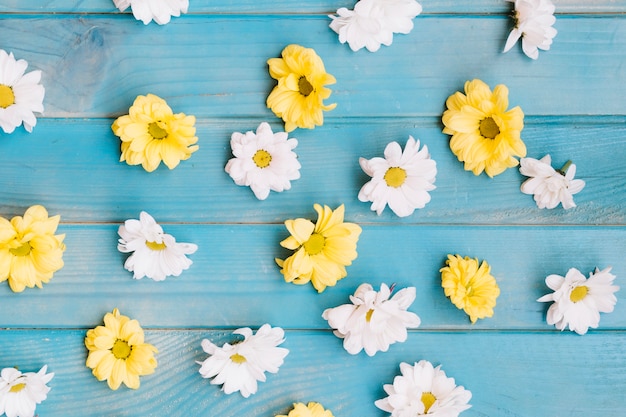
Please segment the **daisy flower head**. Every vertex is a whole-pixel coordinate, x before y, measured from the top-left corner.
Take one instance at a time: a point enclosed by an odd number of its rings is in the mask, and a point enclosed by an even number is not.
[[[146,26],[153,20],[160,25],[168,24],[172,16],[178,17],[183,13],[187,13],[189,5],[189,0],[113,0],[114,4],[120,11],[124,11],[130,6],[136,20],[141,20]]]
[[[343,346],[348,353],[355,355],[364,349],[368,356],[372,356],[379,351],[387,351],[390,345],[397,342],[404,342],[407,338],[407,328],[417,328],[421,322],[420,318],[414,313],[407,311],[408,307],[412,304],[416,296],[415,286],[399,290],[390,300],[391,290],[386,284],[382,284],[379,291],[374,290],[370,284],[364,283],[359,286],[354,295],[350,297],[351,304],[346,304],[325,310],[322,316],[334,330],[334,334],[338,337],[344,339]]]
[[[301,166],[293,149],[299,144],[295,138],[288,139],[288,133],[282,132],[273,133],[269,123],[263,122],[258,127],[256,132],[249,131],[244,134],[235,131],[231,137],[231,148],[235,158],[230,159],[226,165],[225,170],[233,179],[238,186],[250,186],[257,199],[264,200],[269,196],[270,190],[280,192],[291,189],[290,181],[299,179]]]
[[[29,207],[23,216],[15,216],[10,221],[0,216],[0,282],[7,280],[12,291],[21,293],[26,287],[31,288],[35,287],[42,288],[42,283],[48,283],[55,272],[61,269],[64,265],[62,257],[65,250],[64,240],[65,234],[55,234],[60,220],[60,215],[48,217],[48,211],[43,206],[37,205]]]
[[[490,266],[485,260],[479,265],[478,259],[463,258],[459,255],[448,255],[445,268],[440,269],[442,280],[442,286],[446,295],[457,308],[463,309],[473,324],[479,319],[493,316],[497,298],[501,293],[495,279],[490,273]]]
[[[280,245],[296,252],[285,260],[275,259],[286,282],[303,285],[310,281],[316,290],[321,293],[329,286],[335,286],[337,281],[347,276],[345,267],[351,265],[352,261],[357,258],[357,242],[362,229],[357,224],[344,222],[344,205],[339,206],[334,212],[330,207],[315,204],[314,208],[318,214],[318,220],[315,224],[309,220],[301,218],[286,220],[285,225],[291,235],[280,243]]]
[[[120,162],[125,162],[130,165],[141,165],[147,172],[152,172],[159,166],[161,161],[170,169],[174,169],[183,160],[189,159],[192,153],[198,150],[194,116],[188,116],[183,113],[173,114],[171,109],[164,100],[152,94],[145,96],[138,96],[129,110],[129,114],[117,118],[112,126],[112,131],[122,140]]]
[[[201,344],[203,349],[210,356],[202,362],[196,362],[201,365],[199,372],[203,378],[212,378],[211,385],[222,385],[222,390],[227,394],[239,391],[242,396],[246,398],[257,392],[257,381],[266,381],[265,372],[277,373],[289,351],[285,348],[278,347],[284,340],[284,330],[279,327],[272,327],[268,324],[263,324],[254,335],[250,328],[244,328],[236,329],[233,333],[244,337],[243,341],[231,344],[225,343],[221,348],[204,338]]]
[[[314,402],[309,402],[308,404],[300,403],[293,403],[293,409],[286,415],[277,415],[274,417],[334,417],[331,411],[325,409],[320,403]]]
[[[124,253],[132,253],[125,262],[124,268],[134,273],[133,278],[140,279],[145,276],[156,281],[163,281],[168,276],[178,276],[194,262],[185,256],[195,253],[197,249],[197,245],[190,243],[178,243],[172,235],[164,233],[162,228],[148,213],[141,211],[139,220],[133,219],[126,220],[124,224],[118,228],[119,239],[118,250]]]
[[[556,21],[554,14],[555,7],[551,0],[506,0],[514,4],[515,12],[514,14],[515,26],[510,33],[505,45],[503,52],[509,51],[517,42],[521,37],[523,52],[529,57],[536,60],[539,54],[539,49],[544,50],[549,50],[554,38],[557,34],[557,30],[552,27]]]
[[[385,384],[384,389],[388,397],[376,401],[375,405],[382,410],[390,413],[391,417],[402,417],[426,415],[436,417],[455,417],[472,406],[468,404],[473,394],[462,386],[457,386],[453,377],[447,377],[445,372],[441,370],[441,366],[434,367],[429,361],[421,360],[412,366],[404,362],[400,364],[401,375],[394,378],[393,384]]]
[[[508,104],[508,87],[498,84],[492,92],[489,86],[479,79],[465,82],[464,93],[457,92],[449,97],[446,102],[447,109],[443,114],[442,120],[444,125],[443,133],[451,135],[450,148],[457,157],[459,161],[464,162],[464,169],[479,175],[484,171],[490,177],[500,174],[508,168],[518,166],[518,160],[514,157],[526,157],[526,147],[520,136],[523,125],[524,114],[519,106],[507,111]]]
[[[565,277],[553,274],[548,276],[545,281],[547,286],[555,292],[540,297],[537,301],[542,302],[554,302],[550,306],[547,313],[547,323],[562,331],[567,327],[580,335],[584,335],[590,328],[597,328],[600,320],[600,313],[608,313],[612,312],[617,301],[614,293],[619,290],[618,286],[612,285],[616,275],[610,274],[611,266],[600,271],[598,268],[587,278],[578,270],[574,268],[569,269]]]
[[[119,310],[115,308],[112,313],[107,313],[104,317],[104,325],[88,330],[84,341],[89,353],[85,364],[90,369],[99,382],[106,380],[110,389],[117,390],[123,382],[130,389],[138,389],[140,385],[140,377],[154,373],[157,366],[157,362],[153,355],[159,351],[152,345],[144,342],[144,333],[138,321],[120,314]]]
[[[569,161],[559,170],[555,170],[551,165],[551,158],[549,154],[539,160],[532,158],[522,158],[520,161],[520,173],[531,178],[525,181],[521,187],[521,191],[525,194],[534,195],[534,199],[537,205],[541,209],[546,208],[551,209],[555,208],[560,203],[564,209],[569,209],[577,206],[573,199],[573,195],[581,191],[585,185],[585,181],[578,179],[574,179],[576,171],[576,166]]]
[[[273,89],[267,99],[266,104],[275,114],[285,122],[285,132],[292,132],[296,127],[312,129],[323,124],[323,111],[328,111],[335,108],[336,104],[325,105],[323,101],[330,97],[332,90],[324,86],[336,83],[335,78],[326,72],[323,62],[313,49],[292,44],[283,49],[281,58],[272,58],[268,60],[270,76],[279,82]]]
[[[44,365],[37,373],[31,372],[23,373],[14,368],[5,368],[0,371],[0,415],[6,415],[6,417],[34,417],[36,406],[45,400],[50,389],[46,384],[50,382],[54,376],[54,373],[47,373],[47,365]]]
[[[430,158],[427,146],[423,146],[420,151],[420,142],[410,135],[403,152],[398,142],[392,142],[387,145],[384,152],[384,158],[377,157],[370,159],[360,158],[359,163],[364,172],[373,178],[361,188],[357,198],[363,202],[372,202],[371,209],[380,215],[383,211],[387,204],[393,212],[400,217],[410,216],[416,208],[423,208],[431,199],[429,192],[435,189],[434,183],[437,172],[436,162]]]
[[[38,70],[24,74],[28,64],[24,59],[16,60],[12,54],[0,49],[0,126],[4,132],[10,134],[18,127],[23,124],[26,131],[31,132],[37,121],[34,112],[42,113],[44,111],[43,102],[45,91],[44,87],[40,83],[42,73]]]

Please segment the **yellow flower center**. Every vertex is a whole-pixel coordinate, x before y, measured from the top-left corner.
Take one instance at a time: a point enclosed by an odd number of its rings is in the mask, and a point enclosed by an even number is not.
[[[303,245],[306,252],[310,255],[315,255],[321,252],[325,245],[325,239],[322,235],[317,233],[313,233],[307,241]]]
[[[0,107],[2,108],[6,108],[14,104],[15,104],[15,96],[12,88],[9,86],[2,84],[0,84]]]
[[[429,410],[436,400],[436,397],[430,392],[423,392],[421,398],[421,400],[424,405],[424,413],[428,413]]]
[[[265,168],[270,165],[272,158],[271,154],[263,149],[259,149],[254,155],[253,158],[252,158],[257,167],[261,168]]]
[[[570,296],[570,300],[575,303],[580,301],[584,299],[588,293],[588,287],[586,286],[578,286],[572,290]]]
[[[397,188],[404,184],[406,179],[407,175],[405,170],[399,167],[391,167],[385,172],[384,178],[386,182],[389,187]]]
[[[20,383],[13,385],[9,390],[9,392],[13,393],[17,393],[23,390],[26,386],[26,384],[24,383]]]
[[[243,356],[237,353],[230,356],[231,361],[235,363],[240,364],[247,362],[247,359]]]
[[[163,242],[159,243],[151,241],[146,241],[146,243],[145,243],[148,248],[154,251],[158,251],[163,250],[166,248],[165,242],[164,244]]]
[[[116,359],[121,359],[125,360],[126,359],[130,356],[131,352],[131,348],[126,341],[125,341],[118,339],[114,344],[112,351],[113,354]]]
[[[304,75],[299,78],[298,85],[299,93],[306,97],[314,91],[314,89],[312,85],[307,79]]]
[[[28,255],[31,251],[31,246],[27,241],[20,246],[21,247],[9,249],[9,251],[12,255],[17,256],[24,256]]]
[[[158,121],[157,122],[153,122],[148,125],[148,133],[155,139],[161,139],[165,138],[168,134],[166,130],[162,127],[162,122]]]
[[[499,127],[492,117],[487,117],[480,121],[479,129],[480,133],[484,138],[493,139],[500,133]]]
[[[374,311],[375,310],[372,309],[368,310],[365,317],[367,323],[368,321],[368,324],[371,320],[372,315]]]

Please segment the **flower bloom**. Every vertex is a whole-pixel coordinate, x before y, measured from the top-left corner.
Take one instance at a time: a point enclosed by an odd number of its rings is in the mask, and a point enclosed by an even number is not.
[[[194,262],[185,256],[194,253],[197,249],[197,245],[190,243],[178,243],[172,235],[165,234],[161,226],[148,213],[141,211],[139,220],[129,218],[118,230],[119,238],[118,251],[125,253],[132,253],[127,259],[124,265],[125,269],[134,273],[133,278],[140,279],[146,276],[156,281],[163,281],[168,276],[178,276]]]
[[[291,235],[280,243],[282,247],[297,251],[285,260],[276,259],[286,282],[303,285],[311,281],[315,289],[319,292],[324,291],[327,286],[334,286],[338,280],[344,278],[347,274],[345,267],[350,265],[357,256],[356,246],[362,228],[353,223],[344,223],[344,205],[339,206],[334,212],[327,206],[323,207],[316,203],[314,207],[319,216],[316,224],[306,219],[301,218],[285,221],[285,225]]]
[[[141,20],[146,26],[153,20],[160,25],[168,24],[172,16],[179,17],[181,13],[187,13],[189,4],[189,0],[113,0],[114,4],[120,11],[124,11],[130,6],[133,14],[136,20]]]
[[[508,88],[503,85],[497,85],[493,92],[483,81],[476,79],[471,81],[467,81],[464,88],[465,94],[457,92],[449,97],[446,102],[447,109],[444,113],[442,119],[444,126],[443,133],[451,135],[450,148],[457,157],[459,161],[464,162],[464,169],[473,172],[476,176],[485,171],[488,176],[492,177],[501,173],[506,169],[519,165],[515,156],[522,157],[526,156],[526,148],[520,136],[523,125],[524,114],[519,106],[507,111],[508,103]]]
[[[611,313],[617,301],[614,293],[619,290],[618,286],[612,285],[616,275],[610,274],[611,266],[601,271],[597,267],[594,273],[590,273],[588,280],[578,269],[570,268],[565,277],[553,274],[548,276],[545,281],[547,286],[555,292],[540,297],[537,301],[542,302],[553,302],[547,313],[547,323],[562,331],[568,326],[570,331],[574,331],[581,335],[585,334],[589,328],[598,328],[601,313]]]
[[[291,188],[290,181],[299,179],[301,166],[297,159],[297,155],[293,151],[298,143],[295,138],[288,139],[288,134],[284,132],[273,133],[269,123],[263,122],[258,127],[256,132],[249,131],[244,134],[236,132],[231,135],[231,148],[235,158],[230,159],[224,169],[233,179],[237,185],[249,186],[259,200],[264,200],[268,197],[270,190],[280,192]]]
[[[37,70],[24,74],[28,64],[24,59],[16,60],[12,54],[0,49],[0,126],[5,133],[11,133],[19,126],[23,124],[26,131],[31,132],[37,121],[34,112],[42,113],[44,109],[43,102],[45,91],[43,85],[39,84],[41,77],[41,71]]]
[[[462,386],[457,386],[454,379],[446,376],[445,372],[441,370],[440,366],[434,367],[429,361],[422,360],[412,366],[404,362],[400,364],[401,376],[396,376],[392,384],[385,384],[384,389],[388,397],[376,401],[375,405],[379,408],[390,413],[392,417],[402,417],[427,415],[437,417],[455,417],[472,406],[468,404],[473,394]]]
[[[192,153],[198,150],[197,141],[194,116],[187,116],[183,113],[173,114],[171,109],[164,100],[152,94],[145,96],[138,96],[129,110],[129,114],[117,118],[112,126],[112,131],[122,140],[120,162],[126,161],[130,165],[137,165],[141,164],[146,171],[151,172],[157,168],[162,160],[169,169],[174,169],[183,160],[189,159]]]
[[[315,402],[309,402],[308,404],[300,403],[293,403],[293,409],[286,415],[277,415],[274,417],[334,417],[330,410],[325,410],[323,406],[319,403]]]
[[[551,158],[549,154],[538,160],[531,158],[522,158],[520,161],[520,173],[531,178],[525,181],[521,187],[521,191],[526,194],[534,195],[534,199],[540,209],[544,208],[553,209],[560,203],[565,210],[576,206],[573,199],[573,195],[581,191],[585,185],[585,181],[578,179],[574,180],[576,170],[576,166],[569,161],[561,170],[555,170],[551,165]]]
[[[268,324],[264,324],[254,335],[250,328],[239,328],[232,333],[245,337],[243,341],[232,344],[226,343],[220,348],[205,338],[201,344],[204,351],[210,355],[205,361],[196,363],[201,365],[199,371],[203,378],[212,378],[211,385],[222,385],[222,389],[227,395],[238,391],[246,398],[257,392],[257,381],[266,381],[265,372],[277,373],[289,351],[284,348],[278,347],[284,340],[284,330],[278,326],[273,328]]]
[[[538,59],[539,49],[545,50],[549,50],[553,40],[558,31],[552,27],[556,20],[554,15],[555,7],[553,3],[549,0],[506,0],[514,3],[515,7],[515,15],[514,13],[515,26],[512,30],[506,42],[503,53],[509,51],[517,41],[522,37],[522,48],[524,53],[529,57],[533,59]]]
[[[434,183],[437,172],[436,162],[430,158],[427,146],[423,146],[420,151],[420,142],[410,136],[403,152],[398,142],[392,142],[387,145],[384,152],[385,158],[376,157],[371,159],[360,158],[359,163],[364,172],[373,178],[361,188],[358,197],[361,202],[372,202],[371,209],[380,215],[388,203],[392,211],[401,218],[411,215],[416,208],[423,208],[431,199],[429,192],[435,189]]]
[[[33,417],[36,409],[36,405],[45,400],[50,389],[46,384],[54,377],[54,373],[47,373],[47,365],[44,365],[37,373],[31,372],[23,373],[14,368],[4,368],[0,373],[0,415],[6,415],[6,417]]]
[[[448,255],[446,262],[446,267],[440,269],[442,277],[442,286],[446,295],[457,308],[462,309],[469,315],[472,323],[474,323],[480,318],[493,317],[493,309],[496,305],[496,300],[500,293],[500,291],[495,279],[490,273],[490,267],[486,261],[481,262],[480,267],[477,259],[463,258],[459,255]]]
[[[36,205],[27,209],[23,217],[19,216],[13,217],[10,222],[4,218],[0,217],[0,282],[7,280],[11,289],[15,292],[22,292],[26,287],[31,288],[35,286],[42,289],[42,283],[48,283],[55,272],[62,268],[64,264],[62,257],[65,250],[64,240],[65,234],[55,235],[56,230],[60,219],[59,215],[48,217],[48,213],[43,206]]]
[[[339,40],[342,44],[347,42],[352,50],[357,51],[365,46],[371,52],[377,51],[381,44],[388,46],[393,42],[393,32],[407,34],[414,28],[412,20],[422,12],[422,6],[415,0],[359,0],[354,7],[354,11],[344,7],[337,10],[338,16],[330,15],[331,21],[330,28],[339,35]]]
[[[323,86],[336,83],[335,78],[326,72],[323,62],[313,49],[291,43],[282,52],[282,58],[272,58],[267,61],[271,77],[278,81],[278,85],[274,87],[267,99],[267,107],[285,122],[285,132],[291,132],[297,127],[310,129],[323,124],[323,111],[328,111],[335,108],[336,104],[324,105],[323,101],[331,95],[331,89]]]
[[[85,366],[91,369],[94,376],[100,381],[106,380],[110,389],[117,390],[123,382],[130,389],[138,389],[140,385],[140,376],[152,374],[157,366],[157,362],[153,355],[159,351],[152,345],[144,342],[144,333],[137,320],[132,320],[128,317],[120,314],[119,310],[115,308],[112,313],[107,313],[104,317],[104,326],[99,326],[86,332],[85,345],[89,351]]]
[[[322,316],[334,330],[334,334],[338,337],[344,339],[343,345],[346,351],[354,355],[364,349],[368,356],[372,356],[379,351],[387,351],[390,345],[397,342],[404,342],[407,338],[407,328],[417,328],[420,324],[420,318],[414,313],[406,311],[413,302],[416,296],[416,287],[411,287],[400,290],[390,300],[391,290],[385,283],[381,285],[380,291],[376,292],[370,284],[365,283],[359,286],[354,295],[350,297],[351,304],[346,304],[325,310]]]

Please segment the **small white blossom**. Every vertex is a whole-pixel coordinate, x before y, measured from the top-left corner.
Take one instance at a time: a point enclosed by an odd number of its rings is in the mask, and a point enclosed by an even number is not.
[[[472,396],[471,392],[455,384],[454,378],[448,378],[438,365],[435,369],[432,364],[424,359],[412,366],[404,362],[400,364],[401,376],[395,376],[393,384],[383,385],[388,397],[376,401],[375,405],[384,411],[391,413],[391,417],[410,417],[426,415],[434,417],[456,417],[463,411],[472,406],[468,404]]]
[[[553,274],[548,276],[545,281],[547,286],[555,292],[540,297],[537,301],[542,302],[554,301],[547,312],[547,323],[562,331],[568,326],[570,331],[574,331],[581,335],[585,334],[589,328],[598,328],[601,313],[611,313],[617,301],[614,293],[619,290],[618,286],[612,285],[616,275],[610,274],[611,266],[601,271],[596,268],[595,272],[590,274],[587,280],[579,270],[570,268],[565,277]]]
[[[249,186],[259,200],[266,200],[271,190],[278,192],[291,189],[290,181],[299,179],[301,166],[297,159],[297,155],[293,151],[298,143],[295,138],[288,139],[288,134],[284,132],[273,133],[269,123],[263,122],[258,127],[256,132],[249,131],[244,134],[235,131],[231,137],[231,147],[235,158],[230,159],[226,165],[225,170],[233,179],[237,185]]]
[[[522,158],[520,161],[520,173],[531,178],[525,181],[521,187],[521,191],[526,194],[533,195],[538,207],[542,208],[554,209],[560,202],[565,210],[576,206],[573,199],[573,195],[581,191],[585,185],[585,181],[578,179],[574,179],[576,171],[576,166],[570,163],[566,164],[566,172],[563,173],[556,170],[551,166],[551,159],[550,155],[546,155],[542,159],[538,160],[531,158]]]
[[[196,363],[201,365],[199,371],[203,378],[212,378],[211,385],[222,385],[222,390],[227,394],[239,391],[243,397],[248,397],[257,392],[257,381],[266,381],[265,372],[277,373],[285,358],[289,352],[288,349],[278,347],[284,340],[284,330],[278,326],[273,328],[268,324],[264,324],[254,335],[250,328],[242,328],[235,330],[233,334],[243,335],[244,341],[232,344],[226,343],[220,348],[205,338],[201,343],[203,350],[210,355],[205,361]]]
[[[375,291],[369,283],[359,285],[354,295],[350,297],[352,304],[346,304],[325,310],[322,316],[334,330],[334,334],[338,337],[344,339],[343,345],[346,351],[354,355],[364,349],[368,356],[372,356],[379,351],[387,351],[390,345],[397,342],[404,342],[407,338],[407,328],[417,328],[420,324],[420,318],[414,313],[406,311],[413,302],[416,296],[416,287],[411,287],[400,290],[390,300],[391,290],[386,284],[382,284],[379,292]]]
[[[120,11],[124,11],[130,6],[133,14],[136,20],[141,20],[145,25],[149,24],[152,20],[161,25],[169,23],[172,16],[179,17],[181,13],[187,13],[189,5],[189,0],[113,0],[114,4]]]
[[[533,59],[538,59],[539,50],[549,50],[553,39],[557,34],[557,30],[552,27],[556,20],[554,15],[555,7],[553,3],[549,0],[506,0],[515,3],[515,26],[512,30],[508,38],[503,52],[508,52],[518,40],[522,37],[522,48],[524,53],[529,57]]]
[[[430,158],[427,146],[423,146],[420,151],[420,142],[410,136],[403,152],[398,142],[392,142],[387,145],[384,152],[385,158],[376,157],[371,159],[360,158],[359,163],[364,172],[373,178],[363,186],[358,195],[358,199],[363,202],[372,202],[371,209],[380,215],[388,203],[391,210],[400,217],[410,216],[416,208],[422,208],[429,202],[431,198],[428,192],[435,189],[434,183],[437,172],[436,162]]]
[[[193,263],[186,255],[193,254],[197,249],[197,245],[190,243],[177,243],[173,236],[165,233],[159,224],[148,213],[141,211],[139,220],[133,219],[127,220],[118,230],[119,238],[118,251],[125,253],[132,253],[127,259],[124,265],[125,269],[134,273],[133,278],[140,279],[146,276],[156,281],[162,281],[168,276],[178,276]]]
[[[8,417],[33,417],[36,409],[36,405],[45,400],[50,389],[46,384],[53,378],[54,373],[46,374],[47,370],[47,366],[43,366],[37,373],[31,372],[23,373],[14,368],[4,368],[0,373],[0,415],[4,414]]]

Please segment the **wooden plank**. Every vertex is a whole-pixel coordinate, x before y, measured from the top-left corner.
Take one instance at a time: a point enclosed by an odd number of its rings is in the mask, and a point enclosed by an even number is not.
[[[626,73],[620,70],[626,45],[626,18],[622,15],[600,20],[588,17],[562,18],[556,23],[559,35],[552,48],[536,62],[525,57],[518,48],[506,54],[500,53],[512,23],[506,17],[428,17],[421,19],[411,34],[396,37],[393,45],[374,54],[363,51],[356,53],[338,42],[336,34],[330,30],[326,16],[301,17],[293,16],[193,16],[167,26],[122,25],[119,18],[90,16],[78,18],[66,15],[53,17],[19,17],[0,21],[4,48],[29,61],[32,69],[41,69],[46,90],[46,117],[111,117],[124,113],[137,95],[151,92],[167,98],[174,109],[204,117],[243,117],[251,115],[273,120],[275,116],[265,107],[265,100],[275,83],[267,74],[267,58],[278,56],[285,45],[296,42],[315,49],[325,61],[327,70],[339,80],[331,99],[339,104],[328,118],[398,116],[440,116],[447,96],[462,88],[465,80],[480,77],[491,85],[504,83],[510,87],[510,105],[520,105],[527,115],[624,115],[626,111],[620,100],[626,95]]]

